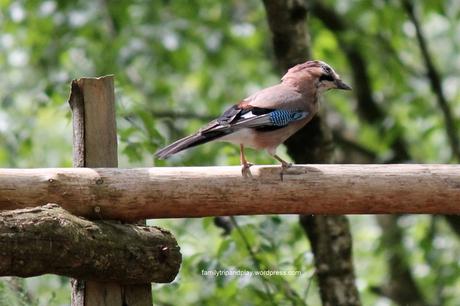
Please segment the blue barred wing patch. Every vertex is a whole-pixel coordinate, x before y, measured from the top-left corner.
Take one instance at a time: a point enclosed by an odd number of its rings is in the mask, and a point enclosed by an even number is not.
[[[308,113],[307,112],[299,111],[285,110],[282,109],[278,110],[273,110],[275,111],[269,113],[269,118],[273,126],[279,126],[277,127],[285,126],[292,122],[300,120],[306,117]]]

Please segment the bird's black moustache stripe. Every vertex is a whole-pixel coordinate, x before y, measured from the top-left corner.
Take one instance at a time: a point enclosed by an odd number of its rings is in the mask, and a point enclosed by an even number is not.
[[[324,74],[320,76],[319,80],[320,82],[325,81],[332,81],[330,82],[334,81],[334,77],[332,75]]]

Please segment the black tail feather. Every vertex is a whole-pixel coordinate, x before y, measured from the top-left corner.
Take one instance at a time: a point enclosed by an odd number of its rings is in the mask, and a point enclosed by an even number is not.
[[[186,137],[178,140],[171,144],[159,150],[155,153],[155,157],[161,159],[165,159],[177,153],[195,146],[206,143],[226,135],[227,133],[224,131],[214,131],[210,132],[204,133],[199,132],[195,134]]]

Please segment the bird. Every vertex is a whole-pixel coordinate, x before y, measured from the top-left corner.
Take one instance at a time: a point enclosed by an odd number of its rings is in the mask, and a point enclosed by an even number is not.
[[[226,141],[240,146],[240,159],[242,175],[246,177],[251,174],[249,168],[253,165],[245,157],[244,148],[248,147],[260,150],[264,149],[273,157],[281,163],[281,180],[285,170],[293,165],[280,158],[276,153],[277,147],[309,122],[319,110],[319,96],[326,91],[332,89],[351,90],[352,88],[341,80],[340,76],[327,63],[317,60],[311,60],[291,67],[282,78],[280,83],[256,92],[228,108],[221,116],[213,120],[193,134],[178,140],[156,152],[155,156],[160,159],[165,159],[181,151],[212,141]]]

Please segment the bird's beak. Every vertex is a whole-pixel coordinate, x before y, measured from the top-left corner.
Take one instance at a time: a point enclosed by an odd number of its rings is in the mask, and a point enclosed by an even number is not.
[[[352,87],[346,84],[341,80],[340,79],[336,79],[335,82],[337,90],[338,89],[347,90],[351,90],[352,88]]]

